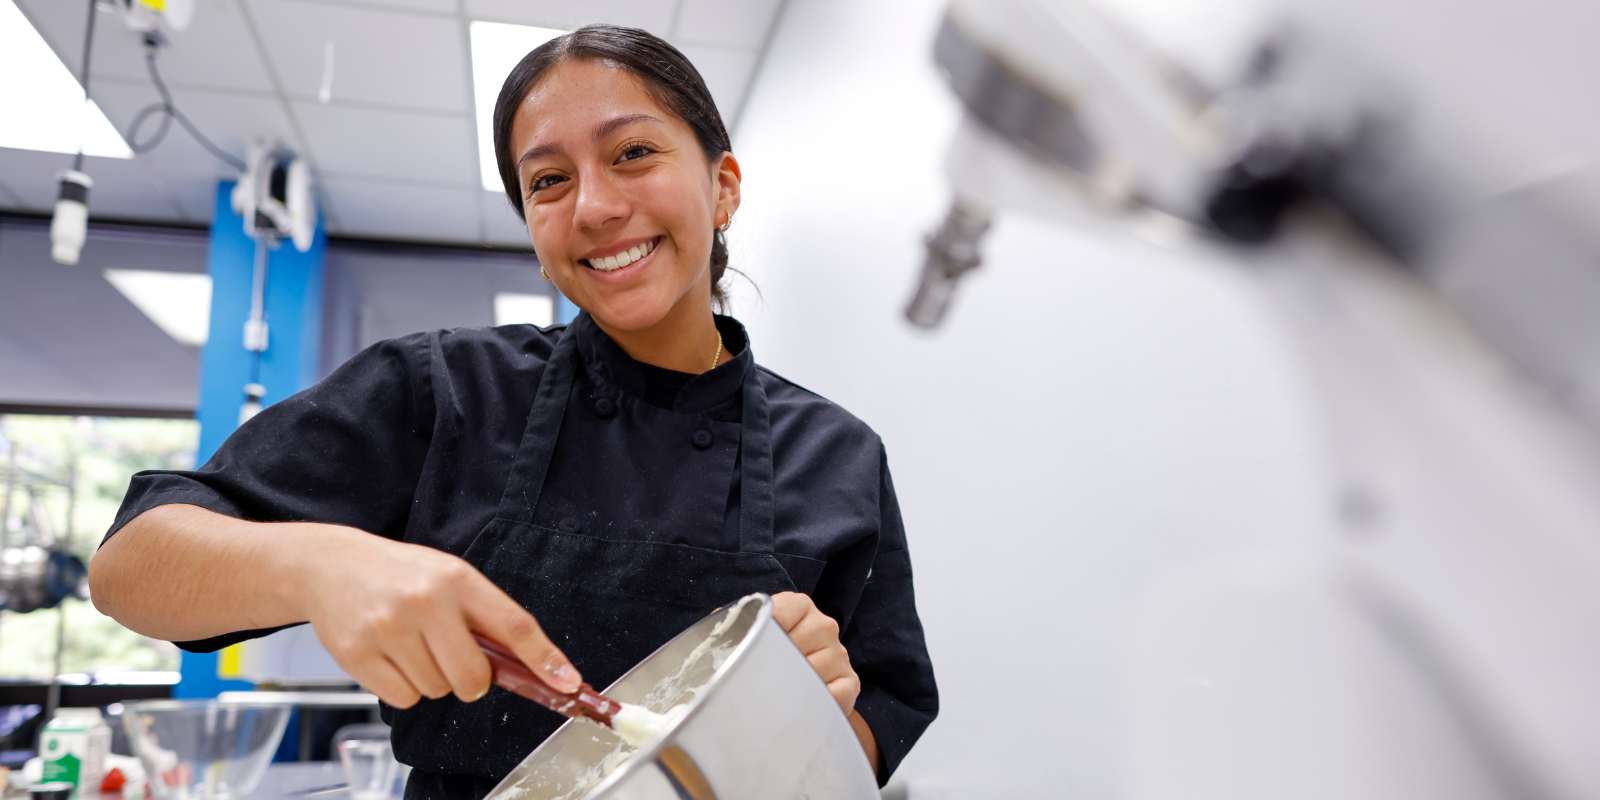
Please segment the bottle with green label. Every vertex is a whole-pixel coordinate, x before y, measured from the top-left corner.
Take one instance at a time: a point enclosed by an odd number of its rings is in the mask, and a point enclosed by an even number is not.
[[[60,708],[45,726],[40,742],[40,753],[43,769],[42,782],[61,781],[73,783],[74,787],[73,800],[94,800],[98,798],[112,733],[97,708]]]

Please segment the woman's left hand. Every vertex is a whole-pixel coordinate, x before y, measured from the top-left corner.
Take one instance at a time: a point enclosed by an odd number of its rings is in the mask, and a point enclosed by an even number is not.
[[[873,732],[866,722],[853,708],[861,690],[860,680],[850,663],[849,656],[839,637],[840,629],[837,621],[820,611],[809,596],[795,592],[784,592],[772,595],[774,617],[822,679],[845,713],[875,774],[882,772],[880,751]]]
[[[852,711],[861,689],[860,680],[850,663],[849,656],[839,637],[840,629],[836,621],[819,610],[809,596],[796,592],[782,592],[772,596],[775,618],[826,684],[831,693],[847,715]]]

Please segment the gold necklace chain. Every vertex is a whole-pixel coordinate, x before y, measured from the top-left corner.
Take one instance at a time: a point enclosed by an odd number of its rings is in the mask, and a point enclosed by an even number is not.
[[[711,368],[713,369],[717,366],[723,347],[723,342],[719,329],[718,331],[718,342],[716,350],[711,363]]]

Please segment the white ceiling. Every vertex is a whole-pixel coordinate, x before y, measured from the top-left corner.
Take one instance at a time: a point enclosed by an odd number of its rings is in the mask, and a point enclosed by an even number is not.
[[[241,158],[252,137],[275,137],[298,149],[314,168],[330,233],[371,237],[528,247],[527,234],[499,194],[480,188],[468,44],[468,22],[476,19],[570,29],[592,21],[631,25],[663,35],[687,55],[703,75],[731,128],[782,0],[199,0],[191,28],[171,35],[157,62],[179,108],[217,145]],[[88,157],[86,170],[96,181],[90,199],[91,216],[204,224],[211,220],[216,182],[237,176],[175,125],[158,149],[130,160]],[[146,71],[139,38],[108,10],[98,17],[91,68],[91,94],[123,134],[140,109],[159,99]],[[70,164],[71,156],[0,148],[0,209],[47,212],[55,200],[54,173]],[[17,0],[18,4],[75,75],[79,72],[87,2],[79,0]],[[326,41],[335,48],[331,102],[319,103]]]

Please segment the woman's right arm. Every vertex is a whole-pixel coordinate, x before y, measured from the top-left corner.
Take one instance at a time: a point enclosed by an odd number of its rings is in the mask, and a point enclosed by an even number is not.
[[[546,636],[533,616],[462,559],[440,550],[384,538],[347,526],[305,522],[253,523],[190,505],[160,505],[138,515],[104,543],[89,565],[90,593],[97,608],[130,629],[152,637],[178,641],[207,638],[231,632],[310,622],[323,645],[346,672],[393,707],[408,708],[424,696],[435,698],[454,692],[464,702],[478,699],[489,690],[491,668],[472,638],[473,631],[505,643],[557,690],[574,691],[582,677]]]

